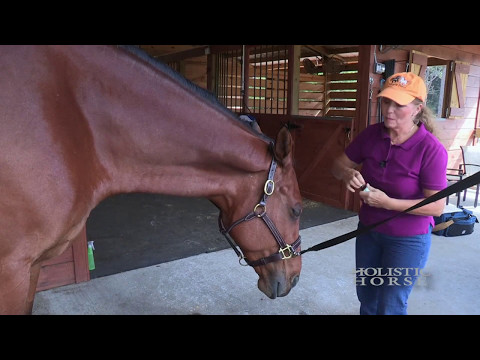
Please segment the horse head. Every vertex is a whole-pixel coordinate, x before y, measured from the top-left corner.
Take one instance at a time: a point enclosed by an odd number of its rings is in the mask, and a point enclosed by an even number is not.
[[[278,134],[274,145],[271,149],[272,162],[270,167],[267,171],[257,175],[255,181],[251,182],[245,181],[245,186],[240,189],[233,205],[231,213],[223,216],[228,219],[229,229],[225,228],[221,213],[219,220],[222,233],[230,235],[244,254],[239,253],[231,242],[232,247],[237,251],[237,255],[255,270],[259,276],[258,288],[271,299],[287,295],[298,282],[302,263],[299,254],[300,247],[299,220],[302,209],[302,201],[295,172],[293,166],[292,150],[293,146],[292,138],[287,128],[282,128]]]

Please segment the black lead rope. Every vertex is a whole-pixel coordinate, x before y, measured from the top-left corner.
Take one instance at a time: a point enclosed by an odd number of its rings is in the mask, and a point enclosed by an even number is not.
[[[448,196],[455,193],[459,193],[468,188],[480,183],[480,171],[462,180],[427,198],[407,209],[379,222],[373,224],[350,232],[318,244],[300,252],[301,255],[309,251],[317,251],[339,244],[371,230],[376,227],[393,219],[403,214]]]

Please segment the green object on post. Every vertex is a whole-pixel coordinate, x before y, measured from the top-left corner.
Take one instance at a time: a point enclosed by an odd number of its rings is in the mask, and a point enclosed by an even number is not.
[[[94,248],[93,241],[88,241],[88,252],[87,250],[88,256],[89,270],[94,270],[95,268],[94,256],[93,252]]]

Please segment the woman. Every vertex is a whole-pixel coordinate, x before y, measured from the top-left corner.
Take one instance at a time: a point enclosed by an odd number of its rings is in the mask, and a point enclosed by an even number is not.
[[[378,95],[382,99],[381,108],[384,122],[373,124],[360,133],[334,162],[332,172],[337,179],[344,181],[348,190],[353,192],[367,188],[359,194],[362,202],[359,214],[359,228],[379,222],[409,208],[428,197],[447,187],[446,172],[448,158],[446,149],[433,134],[433,114],[425,105],[427,91],[423,79],[412,73],[397,73],[388,78],[383,89]],[[407,301],[413,286],[427,260],[430,247],[431,231],[434,225],[433,216],[442,215],[446,200],[440,199],[382,224],[356,238],[357,295],[360,302],[360,314],[407,314]]]

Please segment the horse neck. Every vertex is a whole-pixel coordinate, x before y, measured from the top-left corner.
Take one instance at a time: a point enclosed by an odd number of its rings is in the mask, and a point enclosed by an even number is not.
[[[245,179],[263,178],[271,159],[268,149],[268,142],[251,131],[228,113],[211,104],[200,96],[171,80],[168,76],[125,55],[120,55],[114,67],[107,59],[97,67],[99,74],[88,76],[91,80],[82,96],[84,116],[88,119],[97,153],[111,180],[109,194],[127,192],[147,192],[186,196],[212,197],[234,192]],[[108,101],[101,101],[105,96],[105,88],[109,88]],[[108,79],[101,83],[97,79]]]
[[[188,121],[189,116],[178,113],[174,116],[161,119],[161,124],[146,126],[140,131],[135,127],[121,127],[128,132],[129,140],[127,146],[111,141],[109,153],[111,160],[113,177],[116,181],[113,187],[119,192],[146,192],[185,196],[195,196],[208,197],[234,191],[238,184],[246,177],[267,171],[272,156],[268,156],[267,143],[249,137],[247,132],[230,127],[228,129],[218,124],[210,124],[202,121],[208,117],[223,122],[218,114],[208,116],[208,112],[196,112],[196,121]],[[179,109],[194,106],[190,104],[179,104]],[[181,124],[182,130],[176,124]],[[160,125],[162,131],[157,131]]]

